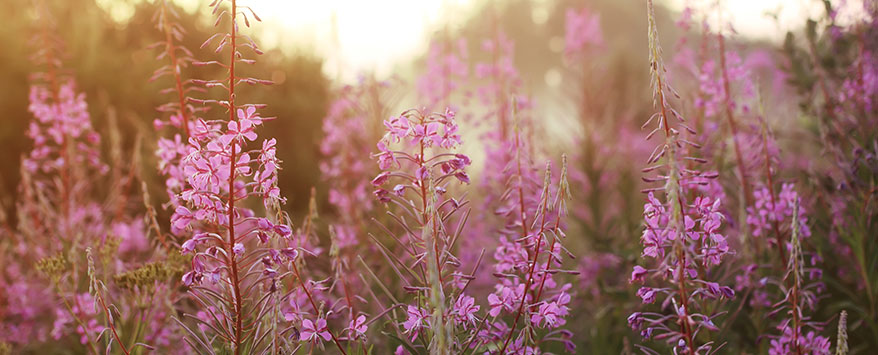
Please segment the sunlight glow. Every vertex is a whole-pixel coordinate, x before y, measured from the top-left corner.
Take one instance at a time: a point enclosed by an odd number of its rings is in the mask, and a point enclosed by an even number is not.
[[[825,12],[821,1],[813,0],[720,0],[723,22],[729,22],[738,34],[753,38],[773,41],[777,42],[783,40],[787,31],[800,28],[806,18],[817,18]],[[682,11],[687,5],[698,10],[715,7],[717,0],[666,0],[666,4],[675,11]],[[856,0],[847,0],[839,14],[838,20],[842,23],[848,23],[851,19],[859,17],[862,7],[862,1]],[[712,25],[716,26],[718,13],[714,12],[708,20]]]
[[[374,71],[380,76],[388,75],[401,58],[411,57],[426,50],[425,38],[430,37],[432,31],[443,25],[442,18],[463,19],[454,15],[469,4],[469,0],[446,1],[440,0],[377,0],[369,1],[347,0],[309,1],[295,0],[255,1],[253,6],[269,25],[274,25],[282,32],[269,36],[273,40],[295,42],[298,46],[312,49],[328,60],[324,70],[332,77],[338,76],[350,80],[361,71]],[[280,45],[284,43],[265,43]]]
[[[333,0],[317,1],[295,0],[238,0],[243,5],[252,6],[266,24],[255,29],[264,47],[276,47],[289,51],[303,50],[312,51],[326,60],[324,71],[329,77],[349,82],[362,73],[373,72],[380,77],[385,77],[425,51],[432,33],[443,26],[455,26],[466,20],[479,0]],[[823,10],[821,1],[813,0],[721,0],[723,22],[730,22],[739,35],[776,42],[781,41],[787,31],[802,26],[803,18],[819,16]],[[124,21],[134,13],[131,0],[97,0],[116,20]],[[698,9],[713,8],[718,0],[664,0],[665,4],[678,13],[688,5]],[[844,11],[839,14],[839,21],[844,23],[858,17],[862,0],[848,0]],[[189,12],[206,4],[205,0],[174,0]],[[532,15],[534,23],[544,23],[549,16],[546,7],[537,7]],[[718,12],[714,12],[708,20],[716,25]]]

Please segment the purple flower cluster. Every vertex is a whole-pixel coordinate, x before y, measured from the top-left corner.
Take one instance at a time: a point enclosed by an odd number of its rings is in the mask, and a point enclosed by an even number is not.
[[[733,289],[708,279],[711,268],[717,267],[731,250],[721,228],[724,217],[720,210],[720,200],[707,196],[697,196],[691,204],[686,202],[690,181],[699,182],[706,178],[715,177],[684,166],[682,161],[691,145],[683,133],[670,126],[671,112],[681,122],[680,126],[685,127],[680,116],[669,105],[670,92],[674,92],[667,81],[658,38],[652,1],[648,2],[650,57],[655,104],[660,111],[649,120],[656,120],[658,126],[650,136],[662,131],[665,139],[649,158],[648,163],[653,165],[643,170],[657,175],[643,178],[648,182],[663,182],[663,187],[649,189],[648,200],[644,207],[645,228],[641,237],[643,248],[642,256],[657,261],[653,267],[634,266],[630,281],[646,283],[648,279],[663,282],[666,286],[643,286],[637,292],[643,303],[650,304],[661,298],[661,312],[635,312],[628,317],[629,325],[647,338],[661,339],[675,346],[675,351],[691,354],[707,351],[714,347],[712,343],[696,344],[695,335],[701,332],[719,330],[714,321],[716,314],[703,314],[702,305],[711,300],[726,300],[734,297]]]
[[[235,89],[238,84],[271,84],[265,80],[238,76],[234,65],[254,62],[240,54],[244,47],[257,54],[262,53],[253,41],[239,33],[239,20],[249,27],[249,17],[257,18],[249,9],[250,17],[232,1],[230,9],[223,9],[224,1],[218,1],[210,4],[220,18],[231,13],[229,30],[208,38],[202,46],[215,45],[217,53],[229,49],[228,63],[213,61],[197,64],[219,66],[228,70],[228,78],[221,80],[192,80],[193,84],[208,88],[223,87],[229,96],[221,100],[188,98],[189,102],[219,106],[228,112],[228,118],[210,120],[192,116],[187,131],[189,137],[186,147],[180,147],[179,139],[163,141],[159,154],[166,157],[164,166],[171,166],[179,158],[179,167],[168,168],[169,174],[175,185],[171,192],[181,188],[174,198],[177,202],[171,220],[173,230],[179,235],[192,235],[181,246],[182,254],[192,254],[191,267],[182,277],[183,284],[189,287],[190,295],[213,315],[207,319],[223,318],[225,322],[207,322],[212,330],[237,354],[241,352],[243,345],[257,339],[266,340],[269,330],[278,327],[277,317],[269,317],[263,327],[244,326],[250,312],[279,312],[281,296],[276,294],[284,276],[296,276],[315,313],[320,311],[313,300],[312,290],[304,281],[296,264],[308,233],[294,234],[286,218],[277,211],[284,201],[277,185],[277,175],[280,168],[275,138],[260,140],[256,130],[267,120],[256,110],[264,105],[240,104]],[[337,342],[322,316],[302,311],[287,319],[301,322],[301,341],[331,339]],[[270,215],[263,218],[246,206],[249,200],[260,200]],[[190,331],[192,346],[212,343]],[[177,105],[179,112],[192,112]],[[317,317],[316,322],[304,317]],[[280,340],[272,336],[270,342]],[[182,176],[186,181],[175,181]],[[251,346],[268,346],[257,343]]]
[[[498,199],[502,207],[496,211],[503,219],[504,228],[499,230],[500,245],[495,249],[493,271],[497,281],[494,287],[494,292],[488,295],[489,315],[495,318],[487,324],[487,331],[479,334],[479,343],[503,342],[500,352],[524,353],[532,345],[548,340],[558,341],[571,353],[575,347],[571,341],[572,333],[560,327],[566,324],[566,319],[569,314],[573,284],[557,282],[553,275],[577,272],[559,269],[562,263],[562,254],[569,254],[560,241],[565,237],[562,220],[566,213],[565,199],[569,198],[565,157],[557,186],[550,186],[551,174],[548,164],[541,189],[533,184],[533,179],[528,179],[532,164],[522,156],[522,137],[516,129],[514,150],[515,160],[509,163],[509,184],[503,198]],[[526,330],[532,327],[548,330],[536,339]],[[522,331],[517,333],[515,328],[521,320],[524,325]]]
[[[792,217],[794,204],[801,204],[801,199],[797,193],[793,184],[789,183],[784,183],[778,196],[772,197],[768,187],[763,187],[754,191],[754,206],[747,207],[747,222],[751,229],[752,235],[758,237],[765,237],[771,234],[772,224],[777,223],[781,226],[787,227],[791,225],[790,221]],[[802,238],[810,237],[811,233],[805,211],[800,206],[798,222]]]
[[[73,166],[84,166],[105,173],[108,168],[101,162],[99,153],[100,137],[93,129],[84,95],[75,91],[75,85],[71,80],[60,86],[55,94],[49,87],[36,85],[31,87],[29,110],[36,119],[30,123],[27,134],[35,145],[30,153],[21,163],[31,173],[43,173],[47,174],[58,173]]]
[[[419,94],[427,104],[427,110],[437,110],[443,107],[450,107],[450,102],[454,93],[465,89],[469,73],[467,41],[463,38],[455,41],[449,39],[432,41],[427,54],[426,63],[426,72],[417,80],[416,85]],[[466,97],[470,95],[465,92]]]
[[[388,90],[390,82],[378,82],[372,79],[361,78],[358,84],[345,86],[339,90],[338,97],[330,104],[328,114],[323,120],[323,131],[325,135],[320,145],[320,151],[326,158],[320,165],[321,174],[331,183],[328,193],[329,203],[334,206],[339,216],[339,222],[334,225],[340,248],[358,243],[357,235],[365,216],[372,210],[373,204],[368,181],[357,177],[374,175],[374,167],[362,159],[362,151],[369,148],[380,136],[380,116],[384,111],[383,107],[376,107],[374,102],[383,98],[382,93]]]
[[[404,277],[406,289],[418,294],[414,304],[407,304],[406,320],[399,324],[407,338],[413,340],[424,334],[423,329],[429,326],[431,339],[427,344],[431,352],[445,353],[454,348],[463,348],[463,341],[455,338],[456,330],[475,330],[476,314],[481,308],[464,292],[471,276],[456,270],[461,264],[452,251],[468,212],[461,208],[466,202],[453,198],[453,182],[468,184],[470,180],[465,170],[471,163],[470,158],[462,154],[449,152],[462,143],[453,111],[426,114],[416,110],[409,110],[384,121],[386,134],[377,145],[379,152],[376,156],[381,172],[372,181],[375,196],[380,202],[394,206],[404,213],[390,213],[404,232],[396,238],[402,249],[387,260],[391,264],[409,271],[412,278]],[[453,219],[458,219],[457,233],[450,227]]]
[[[604,46],[604,41],[601,23],[600,15],[594,13],[586,7],[577,11],[571,8],[566,10],[565,17],[565,55],[569,60],[581,55],[588,47],[600,47]]]
[[[776,327],[780,335],[770,336],[769,354],[776,355],[795,353],[800,354],[830,354],[830,342],[828,338],[819,334],[823,327],[823,323],[812,321],[805,311],[815,309],[818,300],[817,294],[823,287],[819,279],[822,275],[822,271],[814,267],[810,268],[806,267],[805,260],[806,254],[803,250],[801,240],[802,234],[799,200],[792,201],[791,211],[791,236],[789,244],[790,256],[787,265],[787,272],[783,282],[777,282],[784,296],[783,300],[774,305],[774,310],[770,313],[786,315]],[[819,258],[812,258],[813,265]]]
[[[706,60],[702,65],[698,78],[700,94],[695,101],[695,105],[704,112],[705,116],[710,117],[718,115],[724,112],[726,103],[726,84],[720,72],[722,69],[716,60]],[[728,89],[735,91],[728,96],[734,98],[729,104],[732,110],[746,114],[750,112],[751,107],[746,103],[755,96],[755,89],[751,77],[750,70],[735,51],[730,51],[725,54],[725,70],[728,77],[728,82],[735,84]]]

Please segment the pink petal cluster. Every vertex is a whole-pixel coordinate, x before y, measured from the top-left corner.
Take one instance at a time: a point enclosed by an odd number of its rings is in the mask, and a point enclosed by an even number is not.
[[[604,46],[604,41],[603,32],[602,32],[600,15],[593,12],[587,8],[583,8],[577,11],[571,8],[566,10],[565,15],[565,56],[572,58],[582,55],[586,49]]]

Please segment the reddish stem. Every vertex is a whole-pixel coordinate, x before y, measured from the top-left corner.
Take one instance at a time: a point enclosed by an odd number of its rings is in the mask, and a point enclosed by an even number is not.
[[[762,136],[763,140],[763,145],[764,165],[768,188],[770,195],[772,212],[774,212],[776,204],[776,200],[774,187],[773,176],[771,172],[770,157],[768,150],[767,127],[763,128],[764,132]],[[780,231],[779,222],[775,219],[773,222],[773,229],[775,233],[779,256],[781,266],[786,259],[784,249],[783,236]],[[768,125],[764,121],[762,125]]]
[[[538,234],[534,253],[533,257],[525,284],[520,305],[513,322],[508,335],[500,352],[502,354],[507,348],[513,336],[518,321],[523,313],[526,300],[526,296],[533,280],[533,275],[538,259],[543,235],[545,231],[545,220],[547,212],[546,206],[548,202],[548,191],[546,190],[541,206],[541,217],[540,230]],[[518,170],[520,211],[522,219],[522,224],[525,238],[528,235],[527,232],[524,207],[521,171],[520,152],[520,138],[516,138],[519,147],[518,158]]]
[[[313,308],[314,308],[315,312],[319,309],[311,294],[307,287],[306,288],[305,282],[301,277],[294,261],[291,263],[294,272],[296,276],[299,281],[301,286]],[[329,332],[333,341],[341,352],[342,354],[346,355],[346,352],[340,344],[340,343],[330,328],[327,325],[327,332]]]
[[[105,303],[104,299],[98,285],[95,285],[95,293],[97,294],[99,302],[106,315],[108,324],[112,334],[115,340],[119,345],[124,354],[129,355],[129,352],[122,341],[118,335],[116,330],[115,323],[111,314],[108,308]]]
[[[189,120],[188,113],[186,109],[186,101],[182,81],[181,72],[177,56],[176,55],[176,46],[174,45],[170,22],[168,20],[167,1],[162,1],[161,11],[163,20],[162,23],[163,29],[165,33],[166,47],[166,51],[169,57],[171,66],[172,66],[174,75],[176,92],[178,97],[179,113],[183,119],[183,126],[186,139],[188,140],[190,133],[188,124]]]
[[[229,242],[227,246],[227,254],[229,255],[231,280],[233,290],[234,304],[235,339],[233,340],[235,348],[235,355],[239,355],[242,338],[243,327],[242,320],[243,314],[242,309],[243,303],[239,283],[237,256],[234,251],[234,247],[236,243],[235,228],[235,186],[236,176],[237,142],[232,142],[231,148],[229,186],[228,206],[228,222]],[[237,9],[236,0],[231,0],[231,9],[230,54],[228,94],[229,121],[236,121],[235,110],[235,74],[237,27],[236,21]]]
[[[552,242],[549,247],[549,257],[546,264],[541,282],[537,292],[536,297],[533,303],[539,303],[544,286],[548,276],[548,271],[551,267],[551,264],[555,257],[551,254],[554,252],[554,246],[556,245],[557,237],[552,239]],[[556,217],[556,222],[553,230],[557,231],[560,226],[561,212]]]
[[[694,353],[694,343],[691,330],[688,323],[689,314],[688,307],[688,300],[684,277],[684,270],[686,258],[684,249],[681,247],[677,250],[678,264],[678,279],[679,293],[683,309],[683,313],[680,317],[680,323],[681,331],[687,343],[687,349],[690,353]],[[672,135],[668,121],[666,103],[663,87],[662,76],[657,74],[656,82],[658,101],[661,111],[661,117],[666,139],[671,144],[668,144],[668,149],[674,149],[673,142],[670,142]],[[678,202],[681,214],[683,210],[683,204],[680,193],[677,193],[677,204]],[[678,243],[682,243],[685,234],[678,231],[676,239]],[[683,226],[682,221],[677,220],[674,225],[678,228]],[[663,70],[663,68],[658,68],[655,62],[651,64],[654,66],[653,70]],[[669,159],[669,164],[676,164],[673,156]],[[652,9],[652,0],[648,0],[648,4]],[[673,173],[677,168],[672,168]],[[670,202],[675,204],[675,201]]]
[[[724,107],[729,124],[732,136],[739,173],[740,174],[746,206],[752,206],[752,193],[751,195],[749,180],[746,173],[743,156],[738,138],[738,130],[731,103],[730,82],[728,75],[726,63],[725,46],[724,36],[719,31],[717,35],[719,44],[720,67],[723,80],[724,98]]]
[[[677,266],[678,270],[677,274],[679,290],[679,295],[681,299],[681,306],[683,309],[683,314],[679,317],[681,331],[686,339],[687,345],[687,352],[694,355],[694,343],[691,329],[689,324],[688,295],[685,284],[684,274],[686,257],[685,252],[681,246],[677,252],[679,261]],[[678,235],[677,238],[683,238],[686,236]]]

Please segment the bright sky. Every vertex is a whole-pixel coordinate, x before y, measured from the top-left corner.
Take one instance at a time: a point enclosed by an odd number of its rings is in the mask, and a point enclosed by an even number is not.
[[[756,38],[778,41],[783,39],[787,30],[794,29],[801,27],[805,18],[819,18],[825,11],[821,0],[665,0],[664,2],[672,9],[678,12],[683,10],[687,4],[696,9],[708,8],[715,4],[719,1],[722,6],[722,14],[723,20],[731,22],[735,30],[741,35]],[[848,11],[841,11],[838,20],[844,23],[854,17],[862,8],[862,0],[832,0],[833,4],[845,3],[844,8]],[[716,16],[710,20],[715,24]],[[717,16],[715,10],[713,15]]]
[[[330,77],[337,77],[341,67],[341,79],[351,80],[360,72],[374,71],[379,77],[389,74],[395,65],[423,52],[432,31],[444,25],[441,21],[447,19],[462,21],[478,0],[239,0],[239,4],[252,6],[266,23],[260,29],[262,46],[271,46],[287,43],[313,50],[327,59],[325,70]],[[801,25],[803,17],[820,15],[822,4],[817,0],[720,0],[724,9],[723,16],[741,35],[778,41],[782,39],[786,30]],[[697,7],[713,4],[718,0],[663,0],[674,10],[681,11],[687,3]],[[202,0],[174,0],[190,9],[207,4]],[[117,0],[96,0],[112,9],[123,2]],[[859,9],[860,0],[848,0],[850,8]],[[536,19],[545,14],[545,8],[538,8],[541,14],[533,13],[532,18]],[[767,13],[777,13],[779,21],[775,22]],[[549,0],[531,0],[545,4]]]
[[[333,77],[340,68],[349,68],[356,71],[377,71],[379,75],[386,75],[396,61],[426,50],[425,39],[430,37],[430,31],[439,25],[439,19],[466,6],[468,0],[445,1],[441,0],[285,0],[267,1],[263,0],[252,4],[264,16],[267,24],[278,25],[282,30],[273,34],[267,32],[263,39],[270,42],[276,39],[289,39],[313,49],[327,57],[326,71]],[[342,74],[349,79],[356,74],[346,70]]]
[[[349,79],[360,71],[375,70],[379,76],[389,73],[393,65],[425,50],[425,39],[440,25],[443,18],[459,19],[465,16],[477,1],[470,0],[262,0],[252,4],[271,23],[277,24],[300,43],[304,42],[327,58],[326,72],[334,76],[339,67],[345,68],[341,76]],[[787,29],[801,26],[805,17],[821,15],[822,5],[819,0],[722,0],[723,16],[741,35],[778,41],[782,39]],[[673,10],[681,11],[687,2],[696,7],[714,3],[718,0],[664,0]],[[778,23],[769,17],[769,12],[778,14]],[[267,40],[271,41],[272,35],[268,34]],[[851,4],[860,0],[848,0]],[[546,0],[531,0],[538,3]]]

